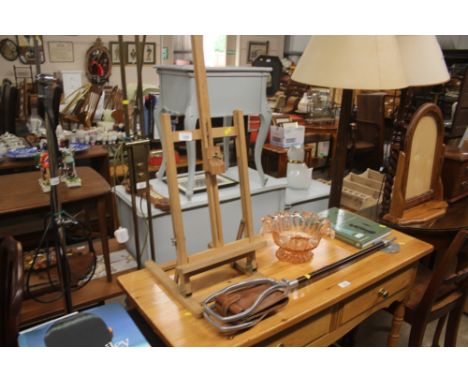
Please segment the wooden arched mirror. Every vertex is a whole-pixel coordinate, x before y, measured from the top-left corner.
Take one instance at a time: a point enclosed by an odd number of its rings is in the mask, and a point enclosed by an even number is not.
[[[400,151],[398,161],[389,213],[384,216],[385,220],[400,224],[409,224],[424,223],[444,214],[448,205],[443,199],[443,187],[441,179],[441,173],[444,151],[443,137],[444,127],[442,114],[438,106],[432,103],[426,103],[417,110],[410,123],[406,134],[404,151]]]
[[[107,82],[111,74],[112,65],[111,56],[109,51],[102,43],[101,39],[97,38],[96,42],[87,50],[86,55],[86,73],[87,77],[91,83],[97,85],[101,85]]]

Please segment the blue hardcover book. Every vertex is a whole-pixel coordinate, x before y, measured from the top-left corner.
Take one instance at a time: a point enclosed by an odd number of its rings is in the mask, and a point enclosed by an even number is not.
[[[79,312],[75,312],[59,318],[20,332],[18,341],[20,346],[38,347],[49,346],[49,347],[58,346],[70,347],[89,346],[126,347],[146,347],[150,346],[145,338],[123,307],[119,304],[109,304]]]

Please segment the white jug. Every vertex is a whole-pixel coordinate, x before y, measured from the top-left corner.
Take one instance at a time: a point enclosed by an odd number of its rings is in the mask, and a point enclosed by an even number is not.
[[[291,147],[288,151],[287,178],[288,183],[288,187],[296,189],[307,189],[310,187],[312,176],[312,168],[309,169],[304,162],[304,149],[302,145],[296,145]]]

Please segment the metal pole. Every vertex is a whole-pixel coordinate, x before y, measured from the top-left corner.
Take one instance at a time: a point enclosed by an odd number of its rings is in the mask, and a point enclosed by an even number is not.
[[[142,80],[142,72],[144,48],[145,43],[146,39],[146,35],[144,35],[141,44],[138,35],[135,35],[135,42],[137,54],[136,57],[137,79],[137,89],[136,93],[137,101],[136,103],[139,120],[140,127],[140,131],[143,132],[144,126],[144,114]],[[136,125],[135,130],[136,132]]]
[[[43,100],[43,104],[45,111],[45,124],[48,147],[49,164],[50,174],[50,197],[52,226],[54,237],[55,250],[58,257],[61,277],[64,291],[65,305],[67,312],[71,312],[73,308],[71,293],[69,264],[68,264],[66,244],[61,212],[61,204],[58,196],[58,192],[57,188],[59,184],[58,169],[58,156],[53,118],[52,114],[53,106],[53,92],[52,85],[56,78],[49,75],[41,74],[36,77],[39,90],[39,97]]]

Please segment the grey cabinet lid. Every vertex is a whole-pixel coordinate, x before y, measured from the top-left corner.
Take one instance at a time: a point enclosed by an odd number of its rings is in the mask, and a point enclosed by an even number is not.
[[[225,67],[206,67],[206,71],[208,75],[211,73],[218,73],[220,74],[237,72],[248,73],[254,73],[271,72],[273,68],[263,67],[255,67],[245,66],[241,67],[235,66],[227,66]],[[171,71],[183,73],[194,73],[194,65],[156,65],[155,68],[158,73],[162,71]]]

